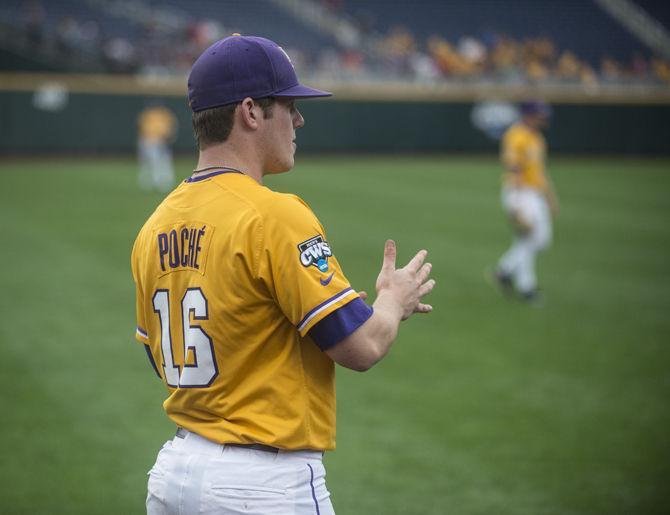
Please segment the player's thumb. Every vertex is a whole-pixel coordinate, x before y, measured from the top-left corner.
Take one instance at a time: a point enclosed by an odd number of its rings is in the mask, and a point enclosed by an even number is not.
[[[394,271],[396,268],[396,256],[397,252],[396,245],[394,240],[388,239],[385,244],[383,264],[382,267],[382,271]]]

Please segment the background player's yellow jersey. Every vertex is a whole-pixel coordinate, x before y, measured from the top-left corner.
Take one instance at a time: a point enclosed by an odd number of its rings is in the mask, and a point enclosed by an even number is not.
[[[297,196],[273,192],[246,175],[223,170],[183,182],[162,202],[138,234],[132,253],[132,269],[136,285],[137,339],[146,344],[169,393],[163,407],[174,423],[219,443],[261,443],[287,449],[332,449],[335,445],[335,411],[334,362],[322,351],[352,332],[368,319],[373,312],[350,286],[328,244],[324,230],[311,210]]]
[[[542,134],[519,121],[507,129],[502,139],[501,158],[507,170],[504,175],[504,184],[533,188],[545,191],[547,187],[547,180],[545,174],[546,143]],[[516,168],[518,173],[510,172],[509,168]]]
[[[146,140],[160,142],[168,141],[174,134],[176,125],[176,119],[172,112],[166,108],[157,106],[148,108],[142,111],[138,118],[138,129],[140,137]]]

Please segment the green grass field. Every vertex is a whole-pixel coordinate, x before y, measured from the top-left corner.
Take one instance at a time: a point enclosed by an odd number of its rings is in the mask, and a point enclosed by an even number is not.
[[[419,248],[428,247],[438,285],[430,298],[435,312],[406,322],[390,355],[369,373],[338,370],[338,450],[326,456],[329,486],[338,515],[371,514],[670,514],[670,160],[553,158],[550,165],[563,202],[553,248],[539,260],[539,276],[548,301],[542,310],[504,299],[486,282],[484,272],[507,246],[510,235],[498,203],[499,169],[494,157],[304,157],[292,173],[268,179],[271,188],[298,193],[311,205],[328,231],[328,238],[354,286],[372,292],[386,237],[396,238],[403,263]],[[162,411],[163,389],[134,338],[134,296],[128,257],[136,231],[161,198],[137,191],[132,159],[0,161],[0,200],[2,252],[0,311],[2,414],[0,485],[1,514],[141,514],[144,509],[146,475],[162,442],[175,430]],[[194,162],[180,159],[177,166],[185,176]]]

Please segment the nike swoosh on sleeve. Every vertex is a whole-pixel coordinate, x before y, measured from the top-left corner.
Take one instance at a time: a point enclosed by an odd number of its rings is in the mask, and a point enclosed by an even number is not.
[[[320,283],[322,286],[326,286],[330,283],[335,272],[332,272],[326,279],[320,278]]]

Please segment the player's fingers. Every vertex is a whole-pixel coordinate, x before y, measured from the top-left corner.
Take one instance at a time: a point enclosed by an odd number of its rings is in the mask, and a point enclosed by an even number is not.
[[[432,279],[422,284],[422,285],[419,290],[419,297],[422,297],[426,295],[432,291],[435,285],[435,281],[436,280]]]
[[[419,251],[410,261],[405,268],[411,271],[416,272],[419,270],[425,259],[427,255],[427,250],[424,249]]]
[[[414,310],[415,313],[430,313],[433,309],[432,305],[428,304],[419,303],[415,309]]]
[[[394,271],[396,268],[396,257],[397,251],[395,241],[390,239],[386,241],[384,251],[384,257],[383,261],[382,270]]]
[[[419,282],[423,284],[428,278],[432,269],[432,264],[430,263],[425,263],[421,268],[417,274],[417,278]]]
[[[368,296],[367,292],[363,291],[359,291],[358,293],[359,297],[363,300],[365,300],[369,297]]]

